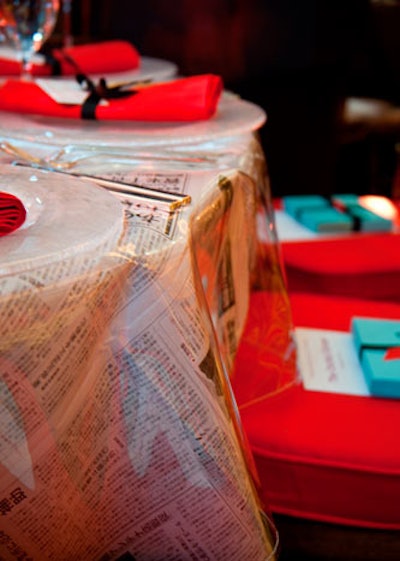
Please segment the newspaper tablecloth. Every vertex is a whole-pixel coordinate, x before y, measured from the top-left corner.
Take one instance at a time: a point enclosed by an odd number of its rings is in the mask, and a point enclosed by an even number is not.
[[[71,253],[48,249],[51,259],[10,262],[1,270],[0,329],[1,402],[0,481],[0,559],[45,561],[108,560],[165,561],[195,559],[255,561],[275,558],[275,538],[263,516],[250,455],[243,437],[229,379],[237,348],[245,327],[251,290],[271,288],[273,306],[265,311],[265,325],[276,324],[279,337],[263,341],[273,349],[274,365],[286,373],[275,391],[297,380],[289,310],[276,242],[263,154],[252,134],[190,146],[169,149],[167,158],[161,148],[147,160],[102,149],[77,147],[65,156],[76,160],[72,172],[148,187],[148,195],[138,195],[126,186],[108,193],[87,180],[78,180],[75,197],[85,212],[76,218],[59,215],[59,243]],[[55,195],[51,203],[61,208],[69,196],[61,189],[66,174],[13,166],[11,172],[28,178],[33,191],[42,183]],[[92,233],[103,240],[95,247],[83,247],[67,237],[76,224],[92,224],[104,211],[104,195],[109,196],[109,223],[120,224],[121,230],[96,226]],[[24,245],[36,225],[45,239],[48,217],[39,214],[12,236]],[[3,191],[10,183],[8,169],[2,166],[0,176]],[[254,390],[241,392],[242,403],[255,397]],[[7,247],[18,256],[21,245]],[[166,192],[177,200],[165,202]],[[154,189],[164,195],[155,199]],[[45,222],[44,234],[40,230],[41,220]]]

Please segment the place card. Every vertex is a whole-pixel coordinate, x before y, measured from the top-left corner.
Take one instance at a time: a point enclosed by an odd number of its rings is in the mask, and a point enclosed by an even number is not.
[[[358,357],[352,334],[348,332],[335,331],[306,328],[296,328],[295,335],[297,346],[299,368],[305,390],[345,394],[350,395],[369,396],[370,394]]]
[[[60,104],[73,105],[82,105],[90,93],[83,89],[75,79],[70,79],[60,78],[56,79],[52,78],[39,78],[34,81],[50,97],[56,102]],[[107,100],[102,99],[100,102],[101,105],[108,105]]]

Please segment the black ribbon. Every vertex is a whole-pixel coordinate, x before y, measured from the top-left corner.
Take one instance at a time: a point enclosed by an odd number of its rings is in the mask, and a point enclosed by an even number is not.
[[[343,212],[347,214],[352,220],[352,231],[358,232],[361,231],[362,227],[362,218],[353,212],[351,207],[343,207]]]
[[[50,53],[48,52],[43,52],[41,51],[45,59],[45,63],[51,68],[51,75],[54,76],[59,76],[62,74],[60,62]]]
[[[82,104],[81,115],[82,118],[91,120],[96,119],[96,108],[101,100],[118,99],[126,98],[136,94],[137,90],[123,90],[124,85],[120,85],[112,87],[107,86],[105,78],[100,79],[97,85],[87,76],[82,73],[76,74],[76,79],[80,85],[90,93]]]
[[[348,206],[344,204],[338,209],[334,202],[334,197],[327,195],[329,196],[325,196],[326,200],[328,201],[331,206],[344,213],[348,215],[352,220],[352,231],[359,232],[362,228],[362,221],[361,217],[356,214],[353,210],[358,205],[350,205]]]
[[[72,65],[76,72],[75,77],[76,80],[84,90],[88,91],[88,95],[82,105],[81,114],[81,118],[91,120],[96,119],[96,109],[101,100],[118,99],[129,97],[137,93],[137,91],[132,89],[126,90],[124,84],[111,87],[107,86],[106,79],[101,78],[97,85],[84,73],[74,59],[61,48],[60,53],[67,62]],[[51,67],[53,76],[61,75],[61,63],[50,53],[43,53],[46,61]]]
[[[360,346],[359,355],[361,361],[361,359],[364,352],[365,351],[374,350],[378,350],[387,351],[392,348],[397,348],[399,344],[373,344],[369,343],[371,344],[365,344]]]
[[[81,115],[82,119],[92,120],[96,119],[96,109],[99,103],[103,99],[119,99],[129,97],[135,94],[136,90],[123,90],[124,85],[108,87],[104,78],[100,79],[97,85],[82,71],[74,59],[64,51],[61,51],[64,58],[75,68],[76,72],[75,78],[82,88],[89,92],[88,96],[82,104]]]
[[[353,210],[353,208],[356,208],[356,205],[350,205],[348,206],[344,204],[339,208],[335,205],[333,197],[327,196],[326,198],[330,204],[332,206],[338,210],[348,215],[352,220],[352,231],[359,232],[362,228],[362,221],[361,217],[356,214]]]

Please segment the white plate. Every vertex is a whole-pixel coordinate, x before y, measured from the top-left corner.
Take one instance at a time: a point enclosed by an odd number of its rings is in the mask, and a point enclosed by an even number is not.
[[[109,121],[91,121],[56,119],[34,115],[19,115],[15,113],[0,112],[0,139],[16,139],[48,145],[63,146],[70,144],[80,146],[85,145],[122,147],[126,148],[146,145],[183,144],[202,142],[215,138],[233,136],[258,129],[266,122],[266,114],[262,108],[250,102],[244,100],[226,91],[220,101],[216,115],[210,119],[204,121],[188,122],[163,122]]]
[[[70,264],[62,271],[67,274],[68,266],[72,269],[73,260],[86,256],[88,263],[93,261],[93,256],[109,249],[110,244],[115,244],[122,230],[123,224],[123,211],[121,205],[113,195],[96,185],[67,174],[57,174],[40,170],[18,166],[0,165],[0,191],[11,193],[21,200],[27,212],[26,220],[20,228],[8,235],[0,237],[0,277],[22,272],[45,266],[68,259]],[[11,286],[11,291],[18,288]]]

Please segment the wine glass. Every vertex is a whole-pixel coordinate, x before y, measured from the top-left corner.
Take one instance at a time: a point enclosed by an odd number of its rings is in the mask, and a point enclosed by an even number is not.
[[[5,35],[20,53],[22,65],[21,74],[21,78],[29,80],[32,78],[32,57],[34,53],[38,51],[51,34],[56,24],[60,5],[60,0],[0,0],[0,19],[2,23],[2,27]]]

